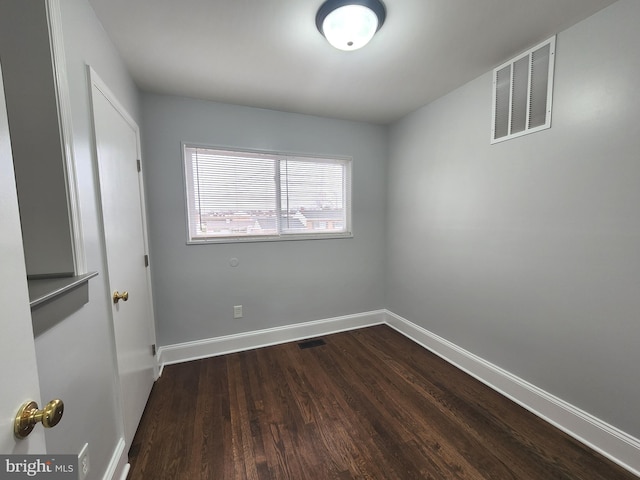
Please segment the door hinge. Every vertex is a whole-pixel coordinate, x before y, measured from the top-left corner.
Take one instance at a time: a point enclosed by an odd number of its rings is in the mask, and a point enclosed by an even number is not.
[[[141,172],[141,160],[139,159],[137,159],[137,171],[140,172]]]
[[[149,257],[146,253],[144,256],[144,261],[145,267],[148,267],[149,265]]]
[[[153,357],[154,356],[156,355],[156,344],[152,344],[151,347]]]

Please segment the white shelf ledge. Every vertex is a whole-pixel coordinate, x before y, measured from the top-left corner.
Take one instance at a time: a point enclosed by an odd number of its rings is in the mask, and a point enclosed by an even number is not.
[[[28,279],[29,296],[34,333],[36,337],[65,319],[88,302],[88,280],[98,275],[97,271],[77,276]]]

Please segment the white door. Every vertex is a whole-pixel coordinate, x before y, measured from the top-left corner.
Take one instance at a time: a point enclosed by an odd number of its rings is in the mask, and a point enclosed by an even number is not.
[[[13,436],[13,420],[21,405],[27,401],[36,401],[41,406],[40,400],[39,383],[28,293],[14,172],[1,71],[0,69],[0,223],[2,230],[0,238],[0,382],[2,389],[0,396],[0,454],[9,454],[46,453],[43,427],[36,427],[26,439],[18,440]]]
[[[142,180],[138,171],[139,147],[139,132],[137,126],[94,72],[90,71],[92,87],[92,98],[95,141],[96,146],[109,283],[111,292],[128,293],[128,301],[120,300],[112,306],[124,425],[125,442],[129,448],[138,425],[155,378],[156,364],[152,349],[155,339],[150,282],[145,260],[147,249]]]

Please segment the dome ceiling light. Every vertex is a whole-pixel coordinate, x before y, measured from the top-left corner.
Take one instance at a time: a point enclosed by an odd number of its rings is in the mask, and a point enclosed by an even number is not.
[[[367,44],[384,23],[386,16],[386,11],[383,3],[379,0],[327,0],[320,8],[316,16],[316,26],[331,45],[338,49],[349,51],[361,48]]]

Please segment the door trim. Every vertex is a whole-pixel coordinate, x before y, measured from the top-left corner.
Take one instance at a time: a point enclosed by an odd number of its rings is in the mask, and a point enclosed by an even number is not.
[[[78,185],[73,144],[73,136],[71,106],[62,28],[62,21],[60,9],[60,0],[46,0],[46,6],[47,18],[49,26],[49,34],[55,83],[55,90],[57,94],[58,112],[63,149],[64,169],[69,216],[69,220],[71,228],[72,248],[74,258],[75,274],[77,276],[87,273],[86,258],[79,203]]]

